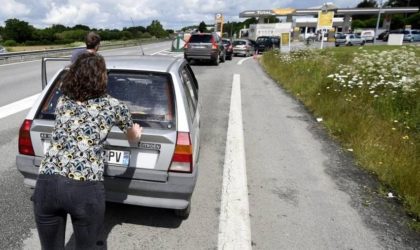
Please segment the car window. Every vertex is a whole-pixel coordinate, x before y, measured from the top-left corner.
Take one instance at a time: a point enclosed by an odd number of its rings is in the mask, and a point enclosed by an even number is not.
[[[175,116],[175,103],[172,79],[169,74],[145,72],[121,71],[110,71],[108,75],[108,94],[126,104],[131,112],[133,120],[144,127],[163,128],[175,128],[176,117]],[[61,81],[59,76],[44,100],[37,115],[37,119],[46,119],[55,120],[55,109],[58,99],[62,94],[60,90]]]
[[[404,31],[404,34],[410,34],[410,31]]]
[[[238,40],[240,41],[234,41],[233,43],[234,47],[236,45],[246,45],[246,41],[242,41]]]
[[[189,42],[192,43],[211,43],[212,35],[208,34],[195,34],[191,36]]]
[[[266,37],[259,37],[258,39],[257,37],[257,42],[264,42],[270,40]]]
[[[230,41],[228,40],[222,40],[223,44],[228,45],[230,45]]]
[[[186,95],[189,108],[191,117],[194,118],[195,116],[196,111],[198,103],[198,86],[196,81],[193,76],[193,74],[191,68],[190,69],[188,65],[185,65],[185,66],[181,71],[180,73],[184,88],[186,91]]]

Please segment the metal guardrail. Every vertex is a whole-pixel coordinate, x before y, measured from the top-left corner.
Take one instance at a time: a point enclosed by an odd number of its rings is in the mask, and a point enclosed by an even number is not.
[[[0,54],[0,65],[5,64],[35,60],[40,59],[44,57],[52,57],[69,56],[74,49],[79,48],[84,48],[82,47],[74,47],[76,48],[53,49],[48,50],[44,50],[25,52],[13,52],[2,54]],[[137,46],[139,43],[133,42],[131,43],[123,43],[103,45],[101,43],[101,50],[116,48],[128,47]],[[142,44],[146,44],[143,41]]]

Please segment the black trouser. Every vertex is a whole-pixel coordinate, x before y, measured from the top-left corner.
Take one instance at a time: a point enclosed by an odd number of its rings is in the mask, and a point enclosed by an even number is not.
[[[58,175],[46,175],[39,175],[33,197],[35,218],[42,247],[42,249],[64,249],[65,239],[65,231],[67,214],[70,214],[74,232],[76,249],[94,249],[103,243],[104,239],[101,239],[104,222],[105,204],[105,192],[103,183],[99,181],[81,181],[70,179],[66,177]]]

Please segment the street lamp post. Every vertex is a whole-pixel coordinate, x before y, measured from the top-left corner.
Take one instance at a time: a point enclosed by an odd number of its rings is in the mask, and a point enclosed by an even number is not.
[[[375,32],[374,39],[374,43],[376,43],[377,38],[375,38],[379,35],[378,33],[379,25],[382,9],[382,3],[383,1],[381,0],[380,3],[379,7],[379,11],[377,20]]]

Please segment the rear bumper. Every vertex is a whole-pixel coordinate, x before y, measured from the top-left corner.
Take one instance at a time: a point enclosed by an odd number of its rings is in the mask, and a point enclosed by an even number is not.
[[[245,55],[251,52],[249,51],[251,50],[245,49],[234,49],[233,52],[234,54],[238,54]]]
[[[218,51],[216,50],[212,50],[211,52],[197,51],[186,51],[188,50],[184,51],[184,58],[189,59],[209,60],[216,60],[218,57]]]
[[[196,166],[191,174],[175,173],[168,173],[167,181],[163,182],[105,176],[104,183],[106,190],[106,197],[107,201],[134,205],[174,209],[183,209],[188,206],[196,183],[198,172],[198,166]],[[17,155],[16,160],[17,167],[24,177],[24,185],[34,188],[35,186],[39,168],[38,167],[41,160],[39,157],[21,155]]]

